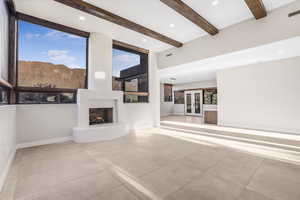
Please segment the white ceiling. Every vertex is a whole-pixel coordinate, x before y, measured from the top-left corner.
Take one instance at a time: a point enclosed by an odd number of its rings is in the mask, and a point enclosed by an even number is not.
[[[166,83],[177,84],[200,81],[212,80],[216,80],[216,72],[221,69],[223,69],[240,66],[271,61],[300,56],[300,36],[285,40],[240,51],[211,58],[206,59],[191,63],[183,65],[168,68],[160,70],[160,76],[161,82]],[[174,78],[177,80],[170,80]]]
[[[141,47],[155,51],[161,51],[172,47],[171,46],[156,40],[98,18],[74,9],[63,5],[52,0],[15,0],[17,10],[24,13],[35,16],[90,32],[97,32],[105,34],[115,39]],[[158,0],[86,0],[86,1],[140,24],[160,33],[184,43],[207,34],[198,27],[165,5]],[[211,5],[214,0],[182,0],[199,13],[214,25],[220,29],[235,24],[253,17],[243,0],[218,0],[219,4],[215,6]],[[292,2],[296,0],[263,0],[268,11],[269,11]],[[86,21],[80,21],[78,16],[84,16]],[[176,27],[170,27],[170,24],[174,24]]]

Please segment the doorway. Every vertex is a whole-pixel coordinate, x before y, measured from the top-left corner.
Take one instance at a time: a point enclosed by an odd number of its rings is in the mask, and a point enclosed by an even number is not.
[[[201,90],[196,90],[194,91],[185,91],[185,115],[198,116],[203,116],[203,91]]]

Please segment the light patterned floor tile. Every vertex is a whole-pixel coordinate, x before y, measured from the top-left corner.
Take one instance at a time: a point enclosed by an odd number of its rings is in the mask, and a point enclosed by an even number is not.
[[[300,166],[285,163],[276,161],[265,160],[254,176],[250,182],[247,188],[260,193],[275,200],[300,200]]]

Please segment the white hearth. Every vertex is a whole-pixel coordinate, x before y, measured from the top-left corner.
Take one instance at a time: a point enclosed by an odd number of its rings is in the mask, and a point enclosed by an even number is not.
[[[124,121],[124,113],[123,96],[122,92],[116,91],[105,92],[101,92],[98,90],[84,89],[80,89],[77,94],[78,118],[78,126],[73,128],[73,141],[80,143],[91,142],[109,140],[117,138],[129,134],[129,129],[128,125]],[[90,125],[89,112],[89,108],[113,108],[113,123],[100,124],[96,125]]]

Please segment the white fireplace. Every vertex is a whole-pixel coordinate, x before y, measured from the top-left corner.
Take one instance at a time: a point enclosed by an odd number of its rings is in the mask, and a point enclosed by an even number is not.
[[[122,92],[117,91],[103,92],[98,90],[84,89],[80,89],[77,94],[78,118],[78,125],[73,128],[73,137],[74,141],[79,143],[88,142],[98,141],[109,140],[123,136],[129,133],[129,129],[128,125],[124,121],[124,113],[123,96]],[[90,124],[90,113],[91,109],[99,109],[104,108],[112,109],[112,122],[108,123]]]

